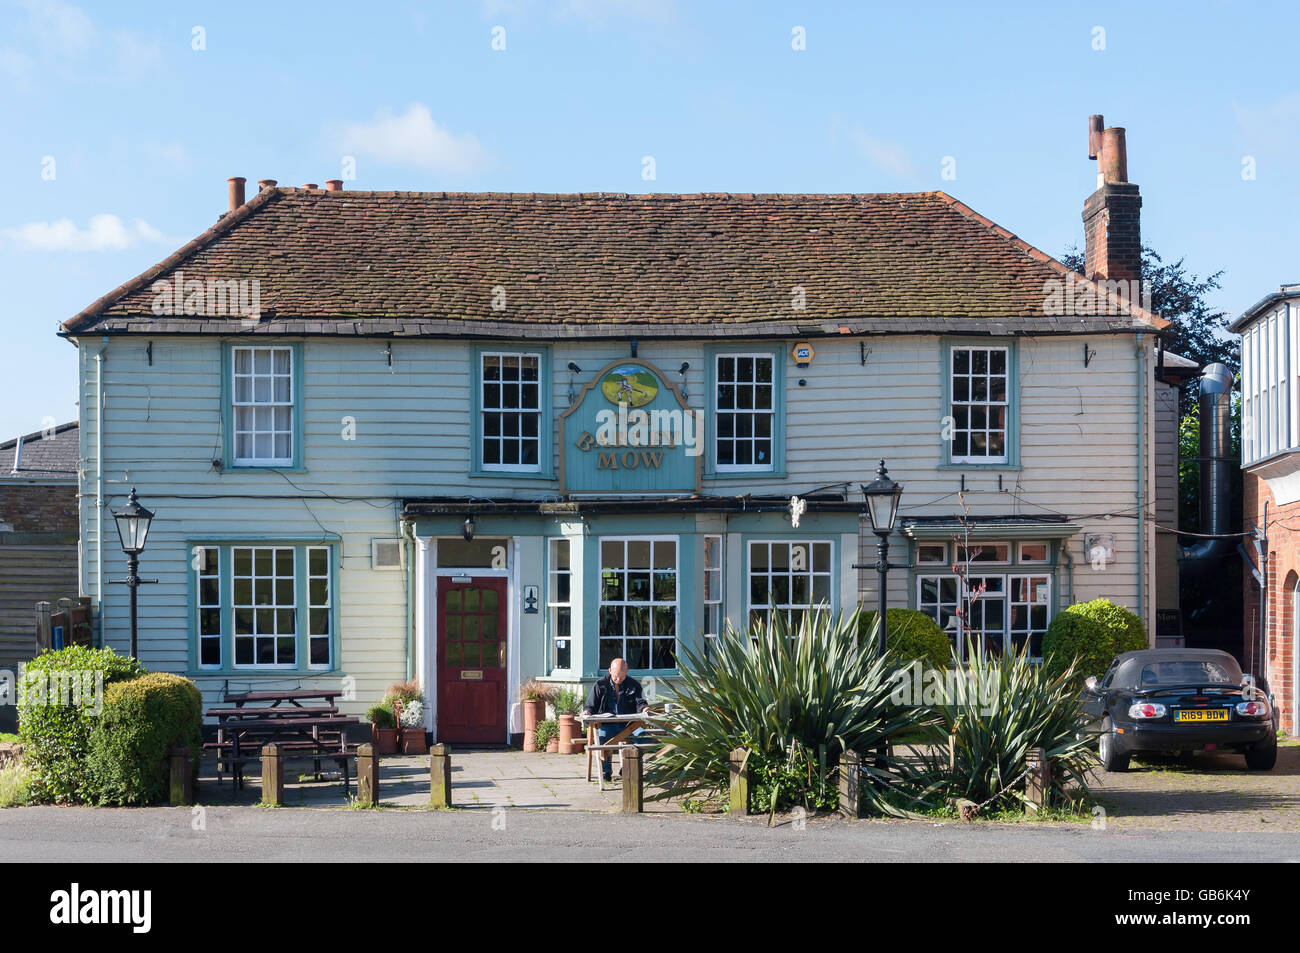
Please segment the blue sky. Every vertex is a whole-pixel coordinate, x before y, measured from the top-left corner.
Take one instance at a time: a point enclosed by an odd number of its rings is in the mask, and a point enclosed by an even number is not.
[[[1082,240],[1081,207],[1095,185],[1096,165],[1086,158],[1086,120],[1092,112],[1128,129],[1129,177],[1143,188],[1143,238],[1198,273],[1226,270],[1216,304],[1235,315],[1281,283],[1300,280],[1294,259],[1300,220],[1300,78],[1292,44],[1300,18],[1295,4],[1192,2],[1162,4],[722,3],[675,0],[495,0],[429,3],[67,3],[50,0],[0,0],[0,182],[0,278],[9,344],[0,383],[0,439],[76,417],[76,348],[55,336],[56,325],[209,227],[225,208],[227,175],[277,179],[284,186],[344,177],[344,156],[354,157],[355,177],[345,187],[405,190],[859,192],[943,189],[1052,255]],[[653,156],[655,179],[642,179],[645,156]],[[806,49],[792,48],[801,27]]]

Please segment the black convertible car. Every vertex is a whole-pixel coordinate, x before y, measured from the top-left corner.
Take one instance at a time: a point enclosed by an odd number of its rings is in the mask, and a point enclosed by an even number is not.
[[[1250,770],[1272,770],[1277,758],[1277,742],[1272,710],[1265,696],[1246,681],[1236,660],[1225,651],[1189,649],[1150,649],[1123,653],[1114,660],[1100,683],[1095,677],[1088,678],[1080,700],[1084,713],[1094,721],[1100,720],[1099,755],[1105,771],[1127,771],[1131,755],[1146,753],[1184,754],[1196,751],[1229,750],[1243,754]]]

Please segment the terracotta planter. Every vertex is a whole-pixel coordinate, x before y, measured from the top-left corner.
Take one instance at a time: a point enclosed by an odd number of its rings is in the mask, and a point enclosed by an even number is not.
[[[537,724],[545,718],[545,711],[546,703],[542,700],[523,700],[521,704],[524,722],[523,741],[523,751],[532,752],[536,750],[534,735]]]
[[[573,715],[562,714],[558,716],[558,753],[567,755],[575,753],[574,740],[582,737],[580,728],[577,723],[577,718]]]
[[[546,749],[546,753],[558,753],[559,749],[559,738],[552,738],[548,743]]]
[[[413,755],[423,755],[428,753],[428,746],[423,728],[417,729],[400,729],[402,754]]]
[[[398,728],[377,728],[372,725],[372,735],[377,754],[384,755],[396,754],[398,750]]]

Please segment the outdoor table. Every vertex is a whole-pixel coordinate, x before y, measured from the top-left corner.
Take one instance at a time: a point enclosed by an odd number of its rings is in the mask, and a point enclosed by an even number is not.
[[[242,787],[242,772],[240,768],[241,746],[246,740],[260,747],[283,740],[303,742],[310,746],[312,753],[326,758],[348,754],[345,727],[361,724],[358,719],[339,715],[326,715],[291,718],[281,717],[232,721],[225,722],[230,732],[230,751],[229,758],[235,767],[234,775],[237,780],[237,786]],[[322,729],[338,729],[337,748],[332,742],[321,737]],[[219,746],[217,756],[219,768],[223,752]],[[319,771],[319,759],[315,765]]]
[[[637,729],[653,727],[664,720],[664,716],[655,714],[648,710],[633,714],[596,714],[579,716],[587,733],[587,766],[586,781],[593,782],[592,771],[593,755],[599,754],[591,749],[599,743],[597,729],[600,724],[613,723],[626,723],[625,728],[613,736],[605,745],[618,745],[624,743]]]
[[[335,701],[346,693],[339,689],[296,689],[292,690],[231,693],[227,690],[223,692],[223,702],[227,707],[208,709],[204,716],[217,718],[217,778],[221,779],[221,755],[230,744],[227,737],[237,725],[239,731],[247,731],[265,722],[294,722],[304,717],[311,718],[338,717]],[[319,726],[313,730],[313,743],[320,745]],[[338,723],[344,728],[348,724],[360,724],[355,718]],[[231,757],[238,757],[238,744],[233,744]],[[302,704],[310,701],[322,701],[321,705]]]

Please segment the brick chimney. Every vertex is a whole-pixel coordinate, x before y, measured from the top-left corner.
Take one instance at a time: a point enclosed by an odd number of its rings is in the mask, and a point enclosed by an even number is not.
[[[245,204],[245,185],[246,179],[243,177],[230,177],[228,181],[229,211],[234,211]]]
[[[1140,279],[1141,263],[1140,215],[1141,201],[1138,185],[1128,182],[1125,129],[1121,127],[1105,128],[1102,115],[1089,116],[1089,158],[1098,160],[1097,190],[1086,200],[1082,216],[1085,230],[1085,276],[1093,280],[1134,281]]]

